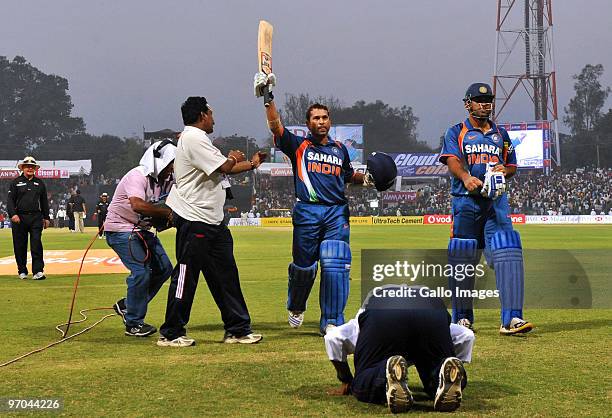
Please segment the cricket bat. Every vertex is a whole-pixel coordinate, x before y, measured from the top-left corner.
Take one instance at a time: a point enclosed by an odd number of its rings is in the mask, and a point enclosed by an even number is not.
[[[264,20],[259,21],[258,40],[258,70],[266,74],[270,74],[272,71],[272,44],[273,26],[268,22]],[[273,98],[267,86],[263,89],[264,105],[268,107]]]

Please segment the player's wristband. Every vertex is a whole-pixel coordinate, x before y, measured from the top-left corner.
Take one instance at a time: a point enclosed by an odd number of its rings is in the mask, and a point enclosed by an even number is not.
[[[266,104],[268,104],[272,101],[274,100],[274,96],[272,91],[268,89],[268,93],[266,98],[264,95],[264,104],[267,108]]]

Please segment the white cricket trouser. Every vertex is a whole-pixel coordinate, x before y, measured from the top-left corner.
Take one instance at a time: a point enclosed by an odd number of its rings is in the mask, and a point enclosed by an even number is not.
[[[74,212],[75,226],[75,232],[84,232],[84,220],[83,218],[84,212]]]

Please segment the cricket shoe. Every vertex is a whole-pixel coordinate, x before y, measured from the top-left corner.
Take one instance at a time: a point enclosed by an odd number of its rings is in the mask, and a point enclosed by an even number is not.
[[[304,319],[304,312],[292,311],[288,311],[288,322],[290,326],[291,327],[296,329],[300,327],[303,323]]]
[[[116,314],[120,316],[125,326],[126,322],[126,312],[127,314],[126,300],[127,299],[123,298],[119,300],[113,305],[113,308],[116,313]]]
[[[255,344],[261,341],[264,337],[260,334],[251,333],[241,337],[236,337],[230,333],[226,332],[223,339],[223,343],[230,344]]]
[[[26,273],[19,273],[19,279],[24,280],[28,278],[28,274]]]
[[[457,321],[457,325],[459,325],[467,328],[472,331],[474,331],[474,329],[473,325],[470,320],[466,318],[463,318]]]
[[[501,335],[510,335],[522,333],[526,333],[530,331],[534,328],[533,324],[520,318],[514,317],[506,328],[502,324],[500,327],[500,331],[499,331]]]
[[[34,274],[32,278],[34,280],[45,280],[46,278],[45,274],[43,272],[39,272],[35,274]]]
[[[181,336],[174,339],[170,340],[165,337],[161,336],[158,340],[156,344],[161,347],[183,347],[194,346],[196,343],[195,339],[189,338],[186,336]]]
[[[462,361],[455,357],[449,357],[444,360],[441,367],[439,375],[439,385],[434,400],[434,410],[444,412],[451,412],[459,408],[462,398],[462,382],[466,379],[466,375]]]
[[[400,413],[408,411],[414,403],[412,395],[407,385],[408,365],[404,357],[398,355],[388,358],[386,365],[386,395],[388,407],[392,413]]]
[[[133,327],[127,326],[126,327],[125,335],[128,336],[145,337],[155,333],[157,330],[155,327],[145,323],[143,323]]]

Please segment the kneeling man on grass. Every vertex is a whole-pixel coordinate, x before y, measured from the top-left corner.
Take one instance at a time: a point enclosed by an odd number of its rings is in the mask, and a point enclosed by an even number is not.
[[[352,394],[361,402],[387,404],[392,413],[409,411],[414,402],[407,381],[407,370],[410,365],[415,365],[427,395],[434,400],[434,410],[448,412],[456,410],[460,405],[467,378],[462,362],[470,362],[475,337],[473,332],[465,327],[450,323],[450,317],[442,300],[436,297],[429,298],[421,297],[417,292],[415,297],[393,297],[369,295],[355,318],[343,325],[335,328],[325,335],[326,351],[336,370],[338,379],[343,383],[337,394],[346,395]],[[348,354],[354,354],[355,377],[351,372],[347,359]],[[386,287],[400,289],[399,285],[386,285]]]

